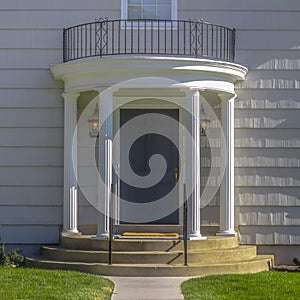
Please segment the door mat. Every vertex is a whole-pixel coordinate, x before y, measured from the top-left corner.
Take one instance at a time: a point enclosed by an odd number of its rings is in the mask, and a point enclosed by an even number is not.
[[[122,236],[127,237],[166,237],[179,238],[179,234],[178,233],[170,232],[165,233],[147,232],[124,232],[122,235]]]

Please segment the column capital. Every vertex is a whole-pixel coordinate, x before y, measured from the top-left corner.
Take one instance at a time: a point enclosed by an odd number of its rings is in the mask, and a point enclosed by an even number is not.
[[[75,101],[79,98],[80,94],[79,92],[71,91],[70,92],[66,92],[62,93],[62,98],[63,96],[64,100],[71,100]]]
[[[218,95],[221,100],[222,101],[226,101],[235,100],[237,98],[237,94],[236,93],[234,94],[222,92],[223,93],[219,93]]]
[[[188,90],[193,94],[198,92],[199,94],[203,93],[206,89],[194,87],[192,87]]]
[[[105,87],[101,86],[97,87],[98,86],[91,88],[91,91],[94,91],[99,93],[99,96],[102,92],[103,94],[105,93],[112,94],[116,92],[121,88],[117,86],[118,87]]]

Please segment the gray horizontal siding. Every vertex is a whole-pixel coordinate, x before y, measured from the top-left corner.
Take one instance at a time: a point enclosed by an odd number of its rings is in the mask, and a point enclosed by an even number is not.
[[[30,166],[41,167],[63,167],[63,152],[61,148],[35,148],[27,147],[29,148],[19,147],[8,147],[4,148],[0,148],[0,166],[6,166],[10,167],[11,166],[15,167],[19,166],[26,167]]]
[[[219,224],[219,207],[217,206],[207,206],[201,209],[201,224],[205,224],[212,225]]]
[[[22,69],[16,70],[18,69],[0,69],[0,78],[3,78],[0,82],[0,88],[11,89],[15,88],[40,89],[44,88],[46,89],[53,88],[55,89],[63,87],[61,82],[55,82],[49,70],[36,70],[28,69],[26,70]]]
[[[299,119],[300,97],[299,99],[300,77],[299,44],[296,37],[300,32],[300,25],[298,16],[300,3],[273,1],[271,6],[266,2],[247,2],[235,1],[237,11],[242,7],[253,6],[249,11],[242,9],[232,19],[231,24],[237,21],[237,45],[236,60],[250,68],[245,81],[237,84],[238,97],[236,101],[235,120],[235,167],[235,186],[236,222],[239,226],[242,243],[265,245],[291,245],[300,243],[299,237],[300,227],[299,221],[300,217],[299,204],[300,206],[299,186],[300,182],[299,171],[300,158]],[[285,263],[292,261],[289,253],[285,258]],[[251,13],[254,20],[251,25]]]
[[[288,207],[288,206],[295,207],[293,206],[300,207],[300,188],[296,186],[290,187],[271,187],[273,188],[259,186],[254,188],[252,187],[237,187],[235,190],[235,204],[238,206],[261,206],[272,207],[277,206]]]
[[[31,29],[18,28],[14,29],[4,29],[0,30],[0,36],[1,40],[6,41],[2,43],[1,48],[5,49],[9,48],[18,49],[62,49],[62,29],[57,29],[53,30],[51,29],[45,30],[37,29],[35,30]],[[20,38],[20,33],[22,34],[22,38]]]
[[[300,29],[300,26],[297,20],[300,16],[300,11],[274,11],[268,13],[268,19],[265,19],[266,11],[259,11],[255,12],[255,23],[253,19],[253,11],[242,10],[238,11],[232,10],[225,13],[222,11],[201,11],[201,15],[199,15],[199,10],[181,10],[177,18],[187,20],[190,18],[203,18],[205,21],[217,24],[222,24],[230,27],[234,27],[240,30],[291,30]],[[25,11],[21,10],[0,11],[0,29],[7,29],[17,28],[30,29],[36,28],[43,29],[59,29],[84,22],[89,22],[101,17],[116,18],[120,18],[120,7],[116,10],[112,10],[98,9],[94,10],[89,8],[80,17],[77,10],[41,10],[38,14],[34,11],[29,10]]]
[[[26,167],[15,167],[9,166],[11,167],[0,167],[0,186],[55,186],[59,187],[63,185],[63,176],[62,167],[32,167],[34,166]]]
[[[258,226],[294,226],[292,225],[300,226],[300,207],[273,207],[252,206],[248,207],[239,207],[236,211],[237,219],[240,225],[245,225],[249,226],[253,225]]]
[[[294,129],[240,129],[236,130],[235,135],[235,147],[240,148],[256,148],[260,147],[267,148],[300,148],[300,140],[299,129]],[[251,114],[251,112],[248,113]]]
[[[259,110],[257,109],[250,112],[246,110],[239,110],[241,111],[236,110],[235,128],[258,128],[260,129],[269,128],[280,129],[278,128],[291,129],[300,128],[300,120],[299,116],[300,110],[282,110],[278,109],[269,111],[265,110]]]
[[[270,30],[242,30],[238,29],[237,34],[237,49],[245,49],[249,50],[254,49],[264,49],[268,50],[268,49],[272,50],[277,49],[275,50],[294,49],[299,49],[297,41],[297,37],[299,33],[299,30],[280,30],[276,29]],[[255,40],[255,43],[249,43],[249,40]]]
[[[32,108],[58,108],[63,109],[63,101],[61,97],[61,93],[62,93],[61,89],[20,89],[22,88],[12,89],[5,88],[1,90],[0,105],[1,109],[4,108],[27,108],[25,109]]]
[[[245,244],[270,245],[299,245],[300,243],[299,226],[261,226],[257,225],[252,226],[246,225],[248,226],[238,226],[241,234],[241,242]]]
[[[17,108],[11,109],[1,108],[0,113],[0,127],[16,127],[16,128],[20,127],[24,128],[25,127],[36,127],[40,128],[44,127],[48,128],[53,127],[63,127],[63,110],[59,108],[45,108],[47,109],[39,108]]]
[[[60,206],[23,206],[1,206],[0,217],[1,222],[6,225],[60,225],[62,222],[62,210]],[[14,216],[14,218],[11,217]]]
[[[23,205],[30,206],[47,206],[45,207],[54,206],[62,206],[63,187],[39,186],[16,186],[12,187],[6,186],[0,186],[0,191],[1,199],[0,197],[1,206],[25,206]]]
[[[1,227],[1,236],[3,241],[8,244],[52,244],[59,243],[59,234],[61,230],[61,226],[53,225],[46,226],[42,225],[37,226],[25,225],[20,226],[20,225],[6,225]]]
[[[255,11],[255,21],[254,18],[254,12],[245,10],[234,10],[236,9],[229,10],[224,13],[224,11],[208,10],[202,10],[199,15],[199,10],[193,10],[189,7],[183,11],[180,11],[179,16],[180,19],[187,19],[186,16],[197,19],[201,18],[208,22],[216,24],[220,24],[231,27],[237,28],[240,30],[281,30],[291,30],[300,29],[300,24],[296,21],[300,16],[300,11],[268,11],[268,18],[266,19],[266,11]],[[219,4],[216,6],[219,7]]]
[[[288,71],[280,70],[251,70],[248,75],[245,81],[238,84],[238,88],[243,89],[243,88],[250,89],[261,89],[259,88],[266,89],[300,89],[300,70],[292,70]]]
[[[276,186],[283,187],[291,187],[300,186],[300,171],[296,168],[255,168],[235,168],[235,186],[250,186],[257,187],[255,186],[276,187]]]
[[[79,215],[78,224],[81,225],[92,224],[96,224],[97,222],[97,217],[99,213],[93,206],[82,206],[80,207],[79,208]]]
[[[300,49],[294,48],[281,50],[271,49],[266,50],[264,49],[253,49],[249,50],[245,49],[238,49],[236,52],[236,56],[235,60],[240,63],[244,64],[253,68],[255,67],[258,70],[275,70],[273,69],[280,70],[299,70],[299,62],[298,58],[299,58]]]
[[[98,5],[98,9],[87,9],[81,14],[76,10],[62,10],[58,9],[50,11],[48,10],[42,10],[38,12],[29,10],[25,11],[21,10],[17,11],[13,10],[9,11],[0,11],[0,29],[9,29],[15,28],[30,29],[39,28],[40,30],[51,29],[56,29],[60,30],[65,27],[73,26],[76,24],[86,23],[91,22],[101,17],[116,18],[120,18],[120,9],[118,6],[118,10],[111,10],[99,9],[99,2]]]
[[[267,151],[262,148],[247,149],[239,148],[235,152],[235,167],[251,167],[255,168],[260,167],[265,167],[276,168],[280,167],[299,168],[300,166],[300,153],[299,149],[289,148],[276,149],[272,149],[272,151]]]
[[[292,0],[283,1],[279,0],[272,0],[272,5],[267,1],[254,0],[250,1],[229,0],[225,1],[214,0],[206,1],[182,0],[179,0],[178,3],[179,10],[188,10],[199,11],[199,12],[207,10],[214,11],[233,11],[231,10],[238,11],[251,11],[256,13],[258,11],[265,11],[267,12],[279,10],[280,11],[291,11],[300,10],[300,6],[299,2]]]
[[[297,1],[291,0],[282,1],[280,0],[272,0],[272,5],[268,2],[263,2],[259,0],[252,0],[252,2],[232,0],[224,1],[214,0],[197,2],[193,0],[178,0],[178,7],[180,11],[189,10],[194,10],[203,11],[207,10],[218,11],[246,10],[255,12],[258,11],[293,11],[300,10],[300,5]],[[106,1],[101,1],[101,7],[99,4],[99,0],[89,0],[88,3],[77,0],[52,1],[28,0],[24,3],[17,0],[11,0],[10,2],[4,1],[1,5],[2,10],[69,10],[67,11],[74,10],[82,11],[89,10],[120,10],[120,0]]]
[[[0,147],[63,147],[63,128],[15,128],[10,127],[8,128],[0,128],[0,137],[1,135],[0,143]]]
[[[61,49],[31,49],[33,48],[25,49],[19,49],[21,48],[16,49],[12,48],[13,49],[4,48],[10,46],[3,43],[2,46],[2,50],[0,47],[0,52],[1,62],[0,69],[40,69],[49,70],[49,65],[56,64],[57,62],[62,60],[63,54]]]
[[[1,10],[28,10],[32,11],[39,10],[68,10],[66,11],[74,10],[79,12],[77,13],[84,12],[87,10],[95,10],[95,9],[99,11],[104,10],[120,10],[120,0],[105,1],[101,1],[101,5],[99,5],[99,0],[88,0],[88,4],[80,0],[74,0],[54,1],[50,2],[48,1],[32,0],[28,0],[24,3],[17,0],[12,0],[7,3],[6,1],[2,1],[1,6]]]
[[[300,103],[299,92],[297,89],[285,90],[274,90],[258,89],[253,90],[238,90],[238,98],[235,103],[236,111],[236,116],[239,117],[238,109],[251,109],[252,114],[254,109],[267,109],[265,110],[281,109],[281,110],[285,109],[289,110],[293,109],[300,109]]]

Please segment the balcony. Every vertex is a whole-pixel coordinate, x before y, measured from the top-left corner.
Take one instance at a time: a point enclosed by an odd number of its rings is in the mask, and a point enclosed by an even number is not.
[[[211,59],[229,62],[233,62],[235,54],[235,29],[228,28],[223,26],[208,23],[201,20],[152,20],[148,19],[124,20],[116,20],[100,19],[93,22],[79,25],[64,29],[63,61],[66,62],[84,58],[93,57],[102,58],[107,56],[122,55],[147,55]]]

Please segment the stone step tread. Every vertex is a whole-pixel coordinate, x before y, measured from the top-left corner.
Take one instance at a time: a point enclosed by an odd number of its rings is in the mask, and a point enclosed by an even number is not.
[[[117,249],[124,250],[128,247],[132,250],[136,247],[138,248],[143,247],[143,248],[147,247],[152,249],[159,248],[163,250],[162,248],[181,247],[183,246],[183,240],[177,239],[114,239],[113,244]],[[88,250],[92,249],[103,250],[107,250],[108,246],[108,240],[101,240],[93,238],[95,236],[83,236],[80,235],[76,236],[62,236],[61,245],[66,248]],[[196,240],[188,241],[188,247],[195,249],[210,249],[233,248],[238,245],[238,237],[222,237],[210,236],[205,240]],[[141,249],[142,251],[145,249]]]
[[[249,263],[260,262],[264,261],[273,260],[273,255],[258,255],[255,257],[250,259],[213,264],[200,264],[192,263],[187,266],[192,268],[199,267],[215,267],[224,266],[239,265],[243,265]],[[77,262],[71,261],[73,262],[58,261],[54,260],[46,259],[40,256],[32,256],[30,257],[26,257],[25,260],[41,263],[56,264],[61,265],[65,264],[66,265],[99,266],[108,266],[108,263],[95,263]],[[172,265],[166,264],[123,264],[113,264],[108,267],[131,268],[170,268],[168,269],[177,268],[187,268],[181,264],[176,264]]]
[[[256,246],[246,245],[241,245],[232,248],[212,249],[205,250],[201,249],[192,249],[188,250],[188,253],[197,254],[206,253],[204,254],[211,253],[221,253],[227,251],[253,250]],[[74,253],[95,254],[107,254],[108,252],[109,251],[101,250],[86,250],[74,249],[66,248],[59,246],[46,245],[41,247],[46,250],[59,251],[70,252]],[[113,250],[113,254],[136,255],[150,255],[157,254],[161,255],[174,254],[179,254],[184,252],[179,250],[172,251],[174,250],[166,251],[155,251],[151,250],[147,251],[127,251]]]
[[[96,236],[94,235],[72,235],[68,236],[63,236],[63,239],[75,239],[82,240],[93,239],[96,241],[108,241],[106,240],[96,239]],[[212,240],[231,239],[236,239],[236,237],[220,236],[208,236],[206,240],[202,240],[199,242],[204,242]],[[121,242],[125,240],[127,241],[136,242],[145,241],[149,241],[149,239],[135,238],[134,240],[133,238],[129,240],[121,238],[116,238],[115,237],[114,242]],[[150,241],[164,242],[175,241],[182,241],[184,240],[180,239],[175,238],[171,240],[170,239],[166,240],[162,239],[151,239]]]

